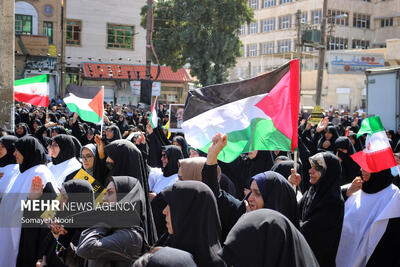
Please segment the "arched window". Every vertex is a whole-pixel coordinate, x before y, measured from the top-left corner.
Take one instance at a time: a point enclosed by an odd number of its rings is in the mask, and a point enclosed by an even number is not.
[[[15,4],[15,32],[18,34],[29,34],[38,35],[38,13],[35,7],[29,3],[22,1],[17,1]]]

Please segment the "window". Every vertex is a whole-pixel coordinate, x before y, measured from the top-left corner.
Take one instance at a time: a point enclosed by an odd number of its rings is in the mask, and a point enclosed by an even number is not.
[[[353,20],[353,26],[359,28],[370,28],[370,16],[366,14],[362,14],[354,13]]]
[[[386,19],[381,19],[381,27],[389,27],[393,26],[393,18],[384,18]]]
[[[288,3],[293,1],[291,0],[280,0],[280,4],[283,4]]]
[[[370,42],[366,40],[352,40],[352,48],[355,49],[366,49],[370,47]]]
[[[28,35],[32,34],[32,16],[28,15],[25,15],[15,14],[15,32],[18,34],[24,34]]]
[[[339,25],[348,26],[349,22],[349,13],[344,11],[336,10],[328,10],[328,23],[335,25]]]
[[[247,46],[247,56],[249,57],[253,57],[257,56],[257,44],[250,44],[248,45]]]
[[[249,6],[254,9],[258,9],[258,0],[249,0]]]
[[[245,35],[246,33],[246,26],[244,23],[241,27],[239,34],[240,35]]]
[[[120,25],[108,24],[107,27],[107,48],[117,48],[130,49],[134,49],[134,26]]]
[[[249,25],[249,28],[248,33],[250,34],[254,34],[258,33],[258,23],[256,22],[252,23]]]
[[[291,51],[291,40],[289,39],[285,39],[287,40],[278,40],[278,53],[289,52]]]
[[[262,0],[262,8],[266,8],[276,6],[276,0]]]
[[[322,20],[322,10],[314,10],[312,11],[311,12],[311,23],[314,24],[320,24]]]
[[[308,12],[306,11],[307,12],[302,12],[301,17],[301,22],[303,23],[307,23],[308,21]]]
[[[291,15],[285,15],[287,16],[283,16],[279,17],[279,29],[287,29],[291,27]]]
[[[275,29],[275,18],[269,18],[271,19],[266,19],[261,21],[261,32],[265,32],[274,31]]]
[[[70,45],[80,45],[81,43],[81,21],[73,20],[67,20],[66,25],[66,43]]]
[[[43,23],[43,34],[44,36],[48,36],[48,38],[49,44],[53,44],[53,22],[49,22],[45,21]]]
[[[329,37],[328,36],[327,50],[343,50],[348,48],[348,39],[344,38],[336,37],[331,37],[333,36]]]
[[[262,55],[271,54],[275,53],[274,52],[274,41],[269,41],[271,42],[265,42],[260,44],[260,50]]]

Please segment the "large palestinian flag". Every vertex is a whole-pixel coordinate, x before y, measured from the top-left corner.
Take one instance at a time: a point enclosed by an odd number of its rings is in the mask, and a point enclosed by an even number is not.
[[[297,132],[299,107],[299,60],[293,60],[274,71],[248,80],[209,86],[189,91],[185,107],[183,128],[186,139],[190,145],[206,153],[211,143],[212,137],[217,133],[225,133],[228,137],[228,143],[220,153],[218,159],[225,162],[231,162],[241,154],[255,150],[270,150],[293,151],[297,148],[298,140]]]
[[[49,103],[49,74],[41,75],[29,78],[22,79],[14,81],[14,96],[16,101],[19,101],[32,104],[37,106],[48,107]]]
[[[82,120],[90,122],[97,123],[101,121],[103,116],[104,87],[83,87],[75,85],[69,84],[67,87],[67,91],[65,96],[63,100],[71,112],[76,112],[80,116]]]
[[[377,172],[396,166],[397,164],[391,147],[381,120],[379,116],[375,116],[363,120],[359,132],[357,133],[357,137],[367,133],[367,137],[364,150],[351,155],[352,159],[364,169],[368,172],[372,173]]]

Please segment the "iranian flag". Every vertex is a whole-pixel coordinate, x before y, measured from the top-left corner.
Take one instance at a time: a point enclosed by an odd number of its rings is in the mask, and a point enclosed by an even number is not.
[[[377,172],[396,166],[397,164],[394,157],[393,152],[391,147],[381,120],[379,116],[375,116],[363,120],[361,127],[357,135],[357,138],[363,134],[367,134],[367,137],[365,146],[366,148],[362,151],[351,155],[352,159],[363,169],[371,173]]]
[[[228,142],[217,158],[224,162],[233,162],[240,154],[256,150],[270,150],[293,151],[297,148],[298,140],[297,132],[299,108],[299,60],[293,60],[272,72],[248,80],[209,86],[189,91],[185,107],[183,128],[186,139],[190,145],[207,153],[213,137],[216,133],[225,133],[228,137]]]
[[[46,75],[41,75],[29,78],[17,80],[14,83],[14,97],[16,101],[18,101],[32,104],[37,106],[48,107],[49,103],[49,74],[44,74]]]
[[[158,106],[157,102],[158,96],[156,96],[156,97],[153,104],[151,108],[150,121],[151,124],[153,128],[157,128],[158,124],[158,120],[157,107]]]
[[[65,96],[63,100],[71,112],[76,112],[82,120],[95,123],[98,123],[102,120],[103,116],[104,87],[85,87],[69,84],[67,87],[67,91]]]

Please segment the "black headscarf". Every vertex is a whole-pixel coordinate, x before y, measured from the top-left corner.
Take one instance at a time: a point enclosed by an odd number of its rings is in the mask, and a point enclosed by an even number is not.
[[[76,154],[74,142],[71,136],[63,134],[60,134],[52,138],[52,142],[53,140],[59,146],[60,150],[60,151],[56,158],[52,158],[52,162],[55,166],[56,165],[72,158],[75,157],[75,152]]]
[[[52,133],[53,131],[57,133],[57,135],[60,134],[67,134],[67,133],[66,129],[62,126],[56,126],[52,128],[51,131]]]
[[[220,250],[219,255],[224,259],[228,266],[243,267],[251,266],[252,267],[266,267],[272,266],[277,267],[302,266],[306,267],[319,266],[312,251],[303,236],[289,220],[281,214],[275,211],[266,209],[260,209],[243,215],[238,221],[229,233],[222,249]]]
[[[148,239],[149,244],[153,244],[157,238],[154,222],[150,205],[150,203],[147,197],[149,193],[148,176],[147,167],[142,157],[141,153],[135,145],[131,142],[122,138],[121,140],[116,140],[104,147],[104,151],[106,155],[110,157],[114,162],[114,167],[112,171],[112,176],[127,176],[134,177],[138,179],[145,193],[146,198],[147,224],[149,226]]]
[[[287,217],[298,229],[299,226],[298,208],[295,191],[288,181],[280,174],[276,172],[270,171],[266,171],[268,172],[258,174],[251,179],[255,180],[262,196],[264,201],[264,208],[272,209],[281,213]]]
[[[355,162],[354,161],[351,157],[355,152],[356,154],[354,147],[351,142],[349,138],[345,137],[339,137],[335,142],[335,147],[337,151],[338,155],[341,159],[342,160],[341,164],[342,168],[342,178],[340,182],[340,185],[351,183],[355,177],[360,176],[360,173],[361,174],[359,165]],[[347,151],[347,153],[342,152],[337,150],[339,148],[348,150]]]
[[[250,163],[249,170],[249,177],[252,177],[257,174],[270,170],[270,169],[273,165],[273,159],[270,151],[263,151],[259,150],[257,153],[256,157],[252,159],[249,159]]]
[[[328,126],[323,135],[320,139],[318,143],[318,150],[321,151],[335,151],[335,142],[338,137],[338,133],[336,127],[334,126]],[[324,149],[323,146],[323,144],[326,140],[325,134],[326,132],[330,132],[332,135],[331,139],[327,141],[331,142],[329,147]]]
[[[24,136],[18,140],[15,144],[15,148],[21,153],[24,158],[23,163],[18,165],[21,173],[22,173],[31,168],[38,165],[45,164],[47,161],[45,151],[43,147],[37,139],[31,136]]]
[[[7,165],[12,164],[16,164],[16,160],[13,154],[15,150],[15,143],[17,142],[18,138],[14,136],[8,135],[0,138],[0,143],[2,143],[5,148],[7,152],[7,154],[1,158],[0,159],[0,167],[4,167]]]
[[[221,227],[215,198],[210,188],[201,182],[197,181],[181,181],[165,189],[161,194],[170,207],[171,217],[171,222],[174,233],[171,237],[169,246],[184,250],[192,254],[198,266],[224,266],[220,258],[216,255],[221,246],[219,241],[221,233]]]
[[[376,193],[382,190],[390,185],[393,181],[393,177],[390,169],[386,169],[376,173],[371,173],[370,179],[368,181],[364,181],[362,185],[362,189],[365,193],[372,194]]]
[[[176,141],[181,147],[181,148],[183,155],[184,158],[189,158],[188,151],[187,147],[188,147],[187,143],[184,137],[180,136],[175,136],[173,139],[173,141]]]
[[[71,137],[74,143],[75,152],[75,156],[78,161],[80,161],[80,160],[82,145],[81,143],[75,136],[71,135]]]
[[[107,139],[108,142],[110,143],[116,140],[122,139],[121,133],[118,127],[119,126],[113,125],[112,125],[107,128],[110,129],[111,129],[113,133],[113,137],[111,139]]]
[[[178,168],[179,170],[178,163],[179,159],[183,159],[183,155],[181,149],[176,146],[171,145],[163,147],[163,150],[167,156],[168,162],[166,166],[167,167],[162,167],[163,174],[166,178],[174,174],[178,173]]]
[[[93,189],[91,185],[88,181],[81,179],[74,179],[64,182],[62,186],[67,194],[69,203],[73,202],[78,204],[85,203],[91,203],[93,206],[94,200],[94,193]],[[61,211],[58,215],[61,217],[66,217],[74,213],[76,213],[76,211],[72,211],[64,210],[65,211]]]
[[[145,266],[148,267],[195,267],[197,266],[193,259],[193,256],[189,253],[185,251],[169,247],[163,247],[151,256],[150,260],[148,262]]]
[[[291,174],[291,169],[295,168],[294,167],[294,161],[292,160],[284,160],[274,164],[274,166],[270,170],[278,173],[281,174],[284,178],[288,179],[288,178]],[[299,163],[297,165],[297,173],[302,174],[302,166],[299,161]]]
[[[28,125],[25,123],[19,123],[16,127],[15,129],[21,126],[24,128],[24,132],[21,134],[17,134],[16,130],[15,132],[15,135],[19,138],[20,138],[28,134],[30,134],[30,131]]]

